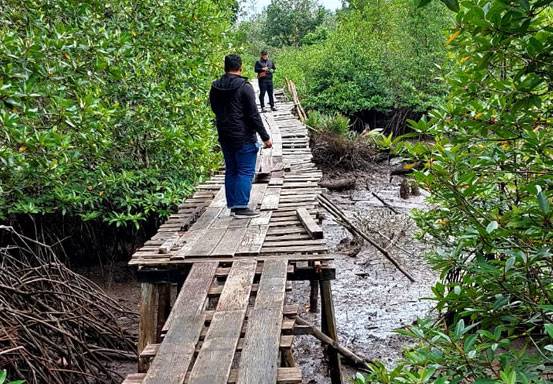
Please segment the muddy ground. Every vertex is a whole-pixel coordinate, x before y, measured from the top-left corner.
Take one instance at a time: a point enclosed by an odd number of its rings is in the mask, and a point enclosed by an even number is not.
[[[366,231],[373,231],[371,237],[388,250],[395,259],[415,278],[416,282],[412,283],[397,270],[378,250],[366,243],[361,245],[351,244],[352,235],[334,221],[328,213],[322,222],[326,240],[335,256],[336,279],[332,284],[339,340],[344,346],[369,359],[379,359],[390,367],[401,357],[401,350],[408,345],[408,341],[394,333],[395,329],[411,324],[419,317],[429,314],[433,303],[422,299],[429,296],[436,276],[424,260],[425,245],[415,240],[416,226],[408,214],[412,208],[425,209],[424,192],[419,196],[411,196],[406,200],[399,198],[400,177],[394,177],[390,183],[389,177],[390,165],[375,165],[372,171],[346,174],[325,173],[325,179],[352,177],[357,179],[356,188],[350,191],[329,193],[329,197],[351,217],[355,213],[362,217]],[[304,382],[311,384],[325,384],[331,382],[327,377],[320,344],[310,336],[296,337],[295,350],[296,358],[303,371]],[[299,302],[303,317],[319,325],[320,314],[309,313],[309,283],[296,283],[295,288],[288,299],[292,302]],[[395,208],[400,214],[394,213],[374,197],[372,191]],[[394,240],[394,244],[404,249],[408,254],[378,235],[375,230]],[[350,379],[356,371],[345,367],[344,373]]]
[[[371,172],[341,173],[325,172],[325,179],[353,177],[358,181],[354,190],[329,193],[329,197],[351,217],[354,212],[363,218],[366,231],[377,231],[394,239],[393,245],[374,232],[370,236],[387,249],[399,263],[417,280],[413,284],[374,248],[368,244],[350,244],[352,236],[326,213],[322,223],[326,239],[335,258],[336,278],[332,283],[339,339],[344,346],[369,359],[379,359],[391,367],[409,342],[394,333],[395,329],[412,323],[417,317],[429,314],[432,304],[423,298],[430,296],[430,289],[436,277],[424,260],[425,245],[413,239],[416,228],[408,212],[413,208],[425,208],[424,195],[412,196],[405,200],[399,198],[399,185],[402,178],[396,177],[390,182],[389,177],[390,165],[375,165]],[[97,267],[79,271],[99,284],[113,297],[129,309],[138,311],[139,286],[132,273],[124,263],[119,263],[101,273]],[[295,357],[303,372],[305,384],[325,384],[329,382],[321,344],[313,336],[297,336],[295,343]],[[299,303],[301,316],[315,324],[320,325],[320,313],[309,313],[309,283],[294,282],[294,288],[286,300],[291,303]],[[136,371],[136,362],[115,362],[112,367],[123,376]],[[124,318],[123,323],[131,332],[136,333],[138,329],[137,318]],[[395,208],[400,214],[394,213],[375,198],[370,192],[375,193]],[[344,365],[344,377],[351,378],[356,372]],[[411,254],[400,250],[396,246],[400,247]]]

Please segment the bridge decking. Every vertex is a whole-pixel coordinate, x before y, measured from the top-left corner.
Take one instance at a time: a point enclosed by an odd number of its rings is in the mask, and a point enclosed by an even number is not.
[[[163,384],[183,384],[250,383],[255,384],[302,383],[301,371],[296,365],[291,351],[294,334],[303,332],[294,322],[298,306],[285,304],[285,295],[292,280],[310,280],[312,287],[312,303],[316,306],[316,295],[320,284],[323,330],[332,338],[336,337],[330,283],[335,271],[329,264],[330,256],[317,221],[318,215],[317,195],[323,190],[317,185],[322,175],[312,162],[307,129],[292,114],[293,104],[282,102],[278,112],[263,114],[263,120],[273,139],[273,150],[263,149],[258,159],[258,172],[252,191],[250,206],[261,210],[262,216],[250,219],[237,219],[230,216],[225,204],[224,172],[217,173],[199,187],[159,229],[158,233],[133,255],[130,265],[136,266],[142,287],[139,351],[139,373],[128,376],[124,383]],[[334,355],[330,365],[339,368],[339,359]],[[333,384],[342,381],[334,374]]]

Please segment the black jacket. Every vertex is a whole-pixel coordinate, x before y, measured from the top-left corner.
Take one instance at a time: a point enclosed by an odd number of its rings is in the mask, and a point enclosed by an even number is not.
[[[256,106],[255,93],[251,84],[247,82],[246,78],[237,75],[225,74],[219,79],[213,82],[210,93],[210,101],[211,107],[216,116],[216,123],[219,136],[219,140],[221,144],[235,147],[239,147],[247,143],[257,143],[256,132],[264,142],[270,138],[264,126]]]
[[[254,69],[256,73],[266,72],[266,76],[258,78],[260,79],[258,80],[272,80],[273,73],[276,69],[274,63],[270,60],[269,59],[265,61],[261,60],[256,61]],[[268,67],[270,71],[263,71],[262,67]]]

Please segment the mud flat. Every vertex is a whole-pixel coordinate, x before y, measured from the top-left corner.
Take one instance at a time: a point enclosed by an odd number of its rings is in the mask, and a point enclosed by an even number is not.
[[[381,246],[386,247],[395,259],[415,278],[416,282],[412,283],[405,277],[381,254],[369,244],[350,244],[352,236],[327,214],[323,221],[323,227],[328,244],[335,255],[336,279],[332,284],[340,343],[369,359],[379,359],[391,368],[400,356],[402,349],[408,346],[408,341],[394,333],[395,329],[411,324],[418,318],[431,314],[432,302],[424,299],[431,295],[431,288],[437,277],[425,261],[424,254],[430,246],[415,240],[416,225],[409,215],[412,208],[425,209],[424,194],[410,197],[406,200],[400,198],[398,189],[402,178],[396,177],[390,182],[388,165],[375,165],[374,171],[351,174],[358,180],[355,190],[329,193],[329,198],[350,216],[356,214],[363,218],[365,229]],[[310,336],[300,336],[296,338],[295,353],[298,364],[302,367],[305,384],[325,384],[330,382],[326,374],[320,343]],[[296,282],[297,286],[287,300],[300,303],[301,315],[313,323],[319,324],[320,315],[309,313],[308,300],[309,284]],[[376,231],[393,238],[394,244],[408,251],[410,255],[400,250],[378,235]],[[373,196],[372,191],[400,213],[394,213]],[[350,378],[356,371],[346,368],[346,376]],[[328,173],[324,177],[333,178],[334,174]]]

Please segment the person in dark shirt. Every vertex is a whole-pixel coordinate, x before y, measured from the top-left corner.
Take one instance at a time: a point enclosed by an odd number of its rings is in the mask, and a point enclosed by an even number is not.
[[[256,105],[254,88],[242,74],[242,61],[239,55],[227,55],[225,59],[225,74],[219,79],[213,82],[210,92],[210,102],[212,110],[215,114],[219,140],[225,160],[225,188],[227,205],[231,210],[231,214],[238,218],[247,218],[259,216],[260,214],[248,208],[252,184],[255,174],[255,166],[259,146],[256,134],[260,136],[266,148],[272,147],[272,141],[264,126]]]
[[[259,98],[262,112],[265,112],[265,93],[268,93],[270,106],[273,111],[276,111],[273,92],[274,92],[272,79],[273,73],[276,69],[275,65],[268,57],[268,53],[266,50],[262,50],[260,59],[256,61],[254,70],[257,74],[259,84],[260,92]]]

